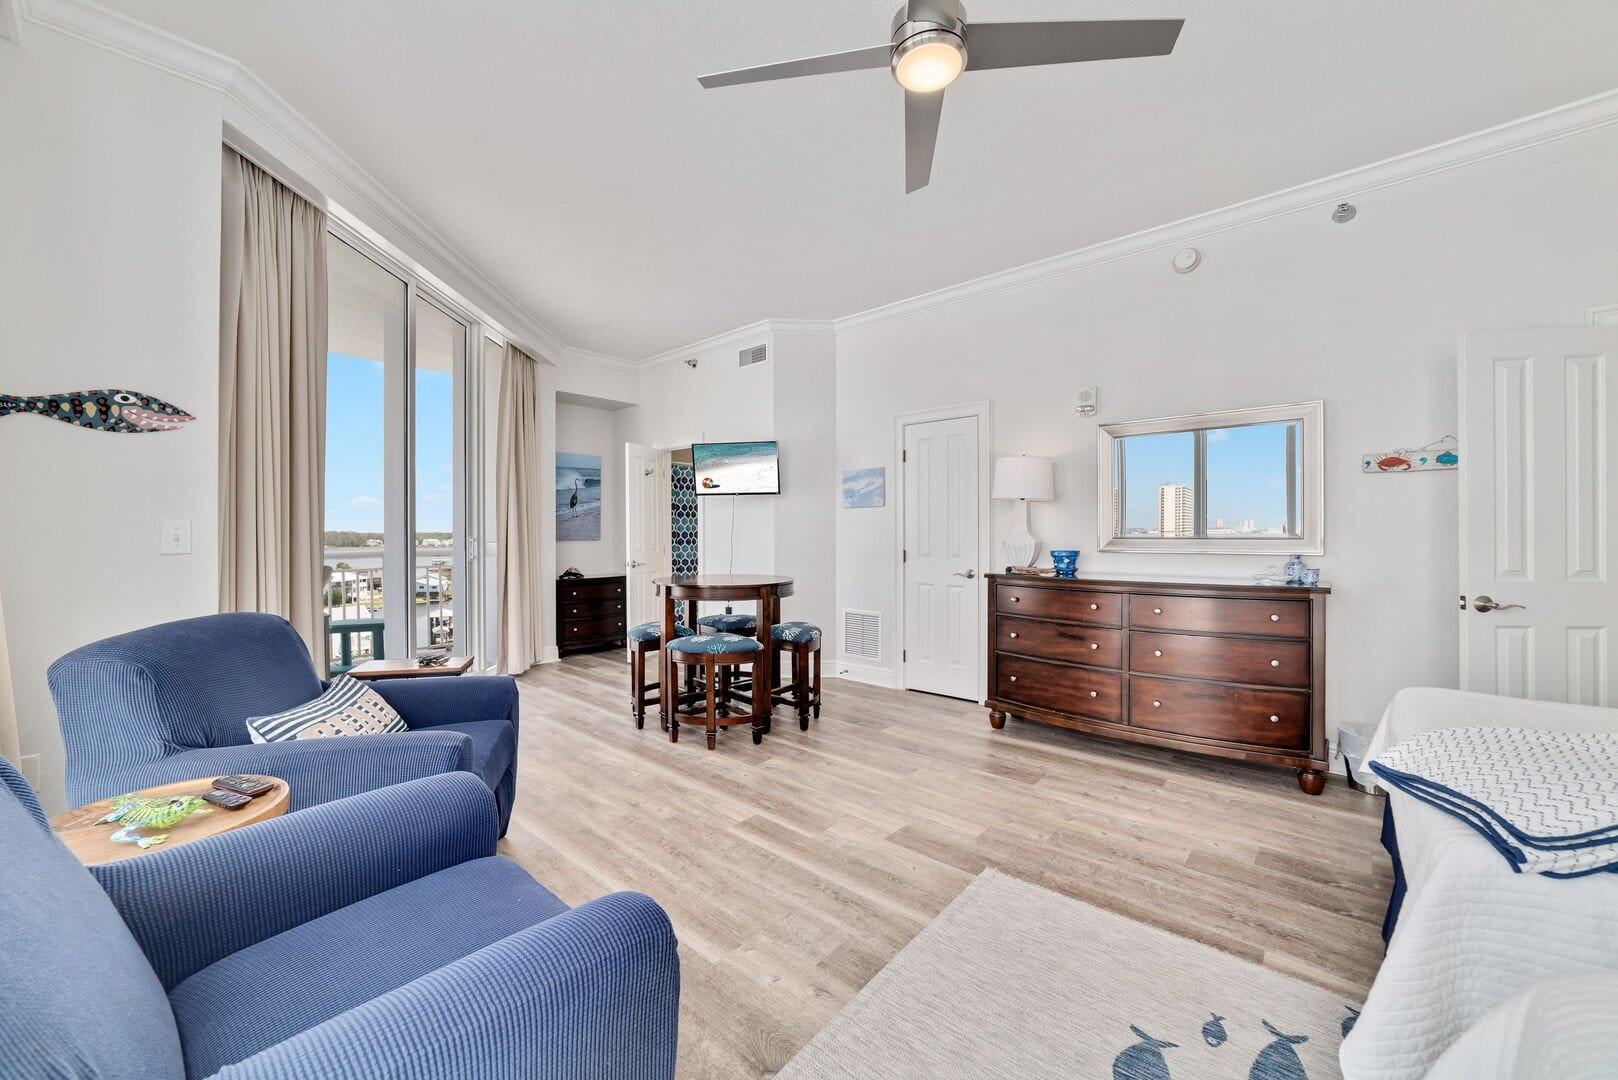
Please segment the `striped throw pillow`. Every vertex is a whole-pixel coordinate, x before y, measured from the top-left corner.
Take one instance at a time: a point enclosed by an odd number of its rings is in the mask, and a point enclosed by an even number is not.
[[[381,695],[361,681],[342,675],[334,679],[329,689],[320,697],[304,705],[272,715],[248,718],[246,723],[252,743],[265,743],[291,740],[402,732],[410,729],[401,716]]]

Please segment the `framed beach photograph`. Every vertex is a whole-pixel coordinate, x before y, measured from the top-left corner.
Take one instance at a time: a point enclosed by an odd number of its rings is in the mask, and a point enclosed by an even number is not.
[[[560,541],[599,541],[601,537],[602,477],[602,460],[601,456],[558,451],[556,455],[556,538]]]
[[[847,470],[842,473],[842,507],[847,508],[879,508],[885,506],[885,467],[869,467]]]

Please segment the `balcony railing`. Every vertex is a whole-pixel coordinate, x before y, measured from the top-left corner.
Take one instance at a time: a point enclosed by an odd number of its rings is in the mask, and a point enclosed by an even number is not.
[[[368,660],[385,658],[383,594],[383,571],[380,566],[356,568],[333,566],[328,583],[325,608],[330,634],[329,654],[331,675],[341,674]],[[418,648],[454,648],[455,635],[453,605],[454,591],[452,568],[446,563],[422,566],[417,570],[412,604],[415,621],[415,641]]]

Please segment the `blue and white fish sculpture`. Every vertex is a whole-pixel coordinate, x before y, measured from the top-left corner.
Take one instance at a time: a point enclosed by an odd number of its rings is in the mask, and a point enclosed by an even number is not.
[[[32,396],[0,395],[0,418],[15,414],[31,414],[94,430],[124,433],[143,433],[175,431],[196,418],[183,409],[153,395],[113,388]]]
[[[1276,1039],[1261,1050],[1250,1069],[1249,1080],[1308,1080],[1307,1073],[1294,1047],[1309,1040],[1307,1035],[1285,1035],[1266,1020],[1261,1020],[1263,1025]]]
[[[1113,1080],[1171,1080],[1171,1073],[1162,1053],[1163,1049],[1176,1048],[1178,1044],[1151,1037],[1132,1024],[1129,1029],[1141,1041],[1128,1047],[1115,1058],[1112,1069]]]
[[[1216,1014],[1211,1014],[1212,1018],[1202,1026],[1202,1036],[1209,1047],[1219,1047],[1227,1040],[1228,1036],[1223,1023],[1225,1018]]]

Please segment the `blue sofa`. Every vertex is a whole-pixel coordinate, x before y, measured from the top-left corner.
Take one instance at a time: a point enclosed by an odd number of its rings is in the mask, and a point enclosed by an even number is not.
[[[271,774],[288,781],[294,810],[412,779],[454,771],[473,771],[496,793],[501,835],[506,831],[515,795],[519,698],[514,680],[503,676],[468,676],[384,681],[373,684],[413,729],[407,733],[251,744],[246,718],[280,712],[315,699],[325,688],[302,639],[285,619],[266,614],[228,613],[166,623],[105,639],[70,652],[52,665],[48,674],[66,749],[66,787],[69,800],[76,805],[167,782],[237,773]]]
[[[10,763],[0,758],[0,945],[6,964],[0,987],[0,1076],[191,1078],[391,1078],[660,1080],[674,1076],[680,972],[674,933],[662,908],[640,894],[615,893],[571,909],[496,850],[496,814],[490,791],[462,772],[421,779],[87,871],[49,830],[34,794]]]

